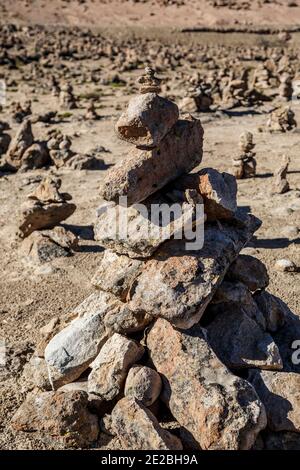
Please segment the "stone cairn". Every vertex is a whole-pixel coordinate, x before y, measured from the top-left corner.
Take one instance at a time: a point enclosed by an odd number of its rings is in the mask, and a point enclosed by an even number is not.
[[[12,419],[12,426],[18,430],[39,432],[62,442],[64,446],[86,446],[96,441],[99,430],[118,437],[122,449],[251,449],[266,424],[277,430],[300,429],[294,392],[299,384],[299,375],[280,372],[286,365],[272,336],[285,325],[288,314],[283,303],[266,291],[269,277],[263,264],[250,255],[238,255],[260,225],[260,221],[236,207],[236,182],[234,176],[208,168],[188,175],[202,160],[203,132],[200,121],[187,116],[179,117],[177,105],[159,95],[159,82],[152,69],[148,68],[139,80],[140,94],[130,100],[128,107],[116,124],[117,136],[133,145],[127,156],[107,174],[101,192],[106,201],[99,209],[94,235],[106,249],[92,281],[95,291],[63,319],[54,319],[41,330],[41,340],[23,375],[26,390],[32,390]],[[159,240],[145,236],[145,224],[154,224],[141,209],[141,200],[144,207],[153,202],[168,204],[178,202],[189,214],[194,224],[203,222],[203,217],[194,212],[194,204],[203,201],[206,218],[203,248],[186,249],[186,240],[167,236],[162,225]],[[129,236],[124,240],[113,237],[111,212],[118,207],[120,216],[127,215]],[[161,427],[161,411],[168,408],[177,424],[174,434]],[[293,403],[287,417],[282,417],[278,396]],[[183,222],[180,218],[171,222],[171,233],[175,234]],[[119,205],[119,196],[126,196],[129,207]]]
[[[276,172],[275,172],[273,180],[273,192],[279,194],[283,194],[289,191],[290,187],[289,183],[287,179],[287,174],[290,161],[290,159],[288,156],[284,155],[282,159],[282,162],[280,166]]]
[[[247,131],[242,133],[240,137],[239,147],[241,152],[238,156],[233,159],[233,173],[236,178],[239,179],[247,178],[255,176],[256,172],[256,162],[255,157],[256,153],[252,152],[255,147],[255,143],[253,141],[253,134]]]
[[[291,108],[287,106],[282,106],[277,108],[272,112],[268,118],[266,125],[266,130],[270,132],[280,132],[284,133],[285,132],[290,131],[297,127],[297,123],[295,119],[295,114]]]
[[[23,203],[20,209],[18,235],[23,241],[21,245],[21,253],[25,256],[27,260],[34,264],[38,264],[50,261],[55,258],[63,256],[69,256],[73,250],[77,247],[77,237],[71,232],[58,224],[72,215],[76,208],[75,204],[68,202],[73,198],[67,193],[60,192],[61,180],[57,178],[46,177],[37,187],[34,191],[27,196],[27,200]]]

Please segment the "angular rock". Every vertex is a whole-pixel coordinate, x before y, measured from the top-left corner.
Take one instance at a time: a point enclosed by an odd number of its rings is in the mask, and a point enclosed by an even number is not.
[[[112,413],[112,426],[118,437],[121,442],[123,448],[127,450],[182,450],[182,445],[179,439],[168,431],[160,427],[159,423],[153,414],[137,400],[131,397],[125,397],[117,403]]]
[[[89,375],[88,380],[88,392],[99,396],[103,399],[107,401],[111,400],[118,396],[122,389],[126,378],[127,373],[131,365],[138,361],[142,356],[144,352],[144,348],[140,344],[117,333],[113,333],[113,337],[109,338],[92,364],[92,371]]]
[[[147,312],[154,317],[160,316],[166,319],[179,328],[189,328],[199,321],[228,268],[239,252],[252,235],[259,225],[258,220],[250,216],[245,221],[244,227],[239,227],[223,223],[222,230],[215,224],[207,224],[204,234],[204,247],[199,250],[186,250],[185,240],[172,240],[164,244],[155,254],[152,259],[148,260],[135,282],[130,293],[130,300],[129,305],[132,311]]]
[[[140,202],[164,186],[170,181],[191,170],[201,162],[202,158],[203,130],[200,121],[190,117],[184,120],[179,120],[171,130],[154,150],[144,150],[134,149],[128,154],[127,158],[107,172],[101,192],[104,199],[118,203],[120,196],[126,196],[128,205]]]
[[[110,248],[118,253],[125,254],[130,257],[136,257],[145,258],[151,256],[162,243],[174,236],[178,236],[188,230],[196,224],[204,224],[204,214],[202,210],[197,210],[196,205],[201,199],[200,195],[195,192],[192,200],[182,192],[174,195],[171,201],[172,194],[158,194],[150,197],[141,205],[133,205],[127,208],[119,205],[100,206],[98,210],[100,214],[94,227],[95,238],[103,247]],[[157,207],[161,208],[161,213],[155,212]]]
[[[141,260],[128,258],[127,256],[115,254],[112,250],[107,249],[104,253],[99,266],[92,280],[92,285],[102,290],[110,292],[125,301],[128,292],[138,273],[139,269],[143,264]]]
[[[267,333],[237,305],[232,305],[228,304],[226,308],[222,308],[212,321],[207,327],[208,340],[212,348],[223,363],[230,369],[236,369],[256,367],[262,369],[278,370],[282,369],[282,361],[277,347],[272,337]]]
[[[276,271],[283,272],[293,272],[297,271],[297,268],[294,262],[288,259],[280,259],[276,261],[275,266]]]
[[[210,311],[218,313],[225,309],[225,310],[230,309],[233,304],[240,309],[260,326],[264,330],[266,330],[266,320],[263,313],[261,312],[250,291],[242,282],[232,282],[224,280],[218,288],[209,306],[206,316],[209,323],[210,317]]]
[[[125,387],[124,392],[125,396],[132,397],[140,402],[147,407],[152,405],[156,401],[160,394],[162,387],[162,383],[160,375],[153,369],[149,367],[144,366],[140,365],[133,365],[130,369],[126,379]]]
[[[265,291],[259,291],[254,294],[254,299],[265,318],[266,324],[266,329],[271,332],[275,332],[285,324],[288,314],[288,310],[286,306],[282,300],[275,296]]]
[[[44,392],[37,394],[31,394],[27,396],[26,400],[21,406],[13,417],[11,423],[12,426],[15,430],[29,432],[39,431],[45,433],[55,440],[61,441],[64,445],[72,447],[84,447],[89,445],[96,440],[99,432],[98,420],[96,416],[90,413],[87,408],[88,402],[88,395],[82,391],[64,392],[59,391],[55,392]]]
[[[61,385],[74,381],[86,370],[97,355],[107,338],[107,334],[104,323],[104,318],[111,308],[111,298],[109,294],[101,292],[100,293],[91,295],[80,304],[74,312],[78,317],[74,319],[71,323],[52,338],[45,349],[45,359],[48,365],[52,367],[56,374],[60,376]]]
[[[249,255],[239,255],[235,261],[230,267],[225,277],[229,280],[236,280],[241,282],[245,284],[251,291],[255,291],[258,289],[263,289],[267,287],[269,283],[269,277],[265,265],[259,260]]]
[[[266,425],[266,417],[264,408],[252,386],[246,381],[233,375],[219,360],[208,343],[205,330],[197,325],[187,331],[175,330],[167,320],[158,319],[147,337],[147,344],[151,359],[162,378],[164,387],[161,397],[170,409],[173,416],[193,437],[202,449],[208,449],[215,450],[220,449],[227,450],[250,449],[255,441],[257,435]]]
[[[61,193],[59,190],[61,186],[61,179],[57,178],[45,177],[40,183],[33,192],[28,195],[28,199],[41,202],[42,203],[62,203],[73,198],[67,193]]]
[[[25,152],[33,143],[34,140],[32,132],[31,124],[30,120],[25,120],[21,125],[16,135],[11,142],[6,156],[6,161],[14,170],[18,170],[22,166],[23,162],[22,159]]]
[[[36,231],[30,234],[22,243],[21,249],[23,254],[31,261],[34,263],[41,263],[48,262],[58,257],[67,256],[71,255],[71,249],[76,247],[78,242],[77,237],[72,232],[68,231],[62,227],[57,226],[52,231],[48,230],[42,231]]]
[[[177,189],[191,188],[197,190],[203,198],[204,206],[204,210],[208,221],[211,221],[219,219],[232,219],[237,209],[237,186],[236,179],[231,175],[225,172],[221,173],[213,168],[204,168],[200,172],[187,175],[180,178],[174,182],[174,187]]]
[[[148,148],[157,147],[165,136],[171,129],[177,121],[179,117],[179,111],[177,105],[171,101],[154,93],[147,93],[136,96],[131,99],[125,112],[121,115],[116,124],[115,129],[118,137],[139,147]]]
[[[276,372],[251,370],[249,371],[248,380],[252,383],[264,405],[266,410],[269,428],[274,431],[291,431],[300,432],[300,375],[295,373]]]

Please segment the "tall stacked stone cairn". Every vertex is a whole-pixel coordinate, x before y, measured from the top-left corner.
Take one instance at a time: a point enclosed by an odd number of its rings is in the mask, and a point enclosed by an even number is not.
[[[159,95],[159,81],[149,67],[139,80],[140,94],[132,99],[115,126],[118,136],[133,145],[127,156],[107,174],[102,191],[106,201],[99,209],[94,235],[106,249],[92,281],[95,291],[64,318],[54,318],[41,331],[41,341],[23,373],[25,391],[32,390],[13,418],[12,427],[24,431],[37,431],[67,446],[86,446],[94,443],[100,431],[116,436],[122,449],[251,449],[259,434],[267,425],[274,430],[300,430],[299,416],[296,411],[296,397],[290,393],[298,388],[299,376],[286,367],[287,355],[282,356],[273,338],[286,323],[288,316],[286,305],[266,291],[268,275],[263,264],[252,256],[238,255],[260,225],[260,221],[236,207],[236,182],[233,176],[208,168],[189,174],[202,160],[203,131],[200,121],[190,117],[179,117],[177,105]],[[161,227],[161,237],[155,240],[147,238],[144,230],[146,223],[152,224],[138,204],[142,201],[147,208],[151,202],[170,204],[177,201],[187,211],[193,224],[204,222],[194,209],[197,203],[203,202],[206,217],[203,248],[186,249],[186,239],[166,238],[165,227]],[[120,216],[128,215],[128,238],[115,240],[111,229],[113,212],[118,207]],[[294,403],[284,417],[274,400],[290,400]],[[162,422],[167,409],[172,420],[177,422],[172,433],[164,428]],[[183,222],[180,218],[170,223],[171,234],[175,234]],[[129,207],[119,205],[119,196],[127,197]]]

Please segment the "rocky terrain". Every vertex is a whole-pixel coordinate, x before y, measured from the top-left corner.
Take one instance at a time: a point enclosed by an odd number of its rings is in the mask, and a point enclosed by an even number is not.
[[[299,303],[300,158],[299,154],[300,86],[297,25],[300,15],[298,2],[197,1],[44,2],[36,1],[16,2],[9,8],[0,0],[0,198],[1,279],[0,318],[0,449],[112,448],[196,449],[300,449],[299,353],[294,342],[300,340]],[[130,238],[125,242],[112,239],[110,215],[120,196],[127,196],[130,204],[178,201],[196,224],[195,203],[204,202],[206,244],[200,252],[185,254],[179,241],[168,238],[163,230],[158,240],[145,239],[140,228],[146,222],[134,208],[130,208]],[[211,32],[180,32],[183,28],[214,28]],[[179,220],[170,225],[173,235],[183,222]],[[220,31],[237,27],[237,34]],[[124,11],[123,29],[119,24]]]

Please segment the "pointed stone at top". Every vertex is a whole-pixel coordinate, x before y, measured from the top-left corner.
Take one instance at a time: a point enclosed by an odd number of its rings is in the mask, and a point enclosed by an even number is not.
[[[141,94],[150,93],[159,93],[161,90],[160,84],[160,80],[155,76],[155,70],[150,67],[146,67],[145,69],[145,73],[138,78],[137,81],[140,87],[140,90],[139,90]]]

